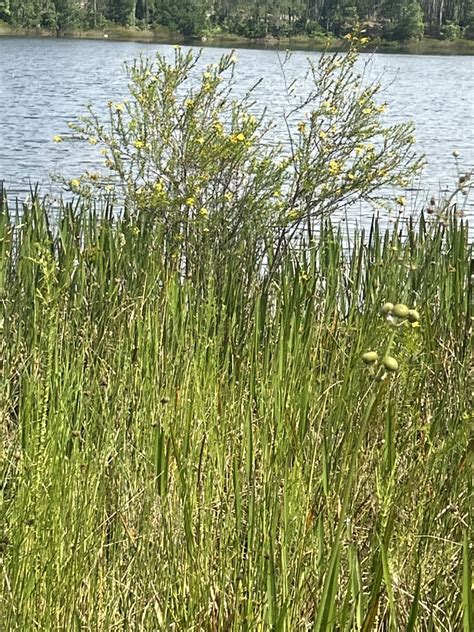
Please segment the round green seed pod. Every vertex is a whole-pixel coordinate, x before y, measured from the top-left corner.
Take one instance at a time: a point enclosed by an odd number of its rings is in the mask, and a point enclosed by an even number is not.
[[[398,318],[406,318],[408,317],[409,309],[405,304],[396,304],[394,307],[393,311],[393,315],[397,317]]]
[[[410,309],[408,313],[407,318],[410,323],[419,322],[420,320],[420,315],[418,311],[414,309]]]
[[[398,363],[395,358],[394,358],[390,356],[385,356],[383,359],[383,365],[386,371],[391,372],[396,372],[398,369]]]
[[[369,352],[364,353],[362,357],[363,362],[368,365],[373,364],[378,361],[378,356],[377,352],[373,351],[369,351]]]
[[[389,314],[393,311],[394,307],[394,304],[390,302],[388,302],[384,304],[381,309],[382,314],[388,315]]]

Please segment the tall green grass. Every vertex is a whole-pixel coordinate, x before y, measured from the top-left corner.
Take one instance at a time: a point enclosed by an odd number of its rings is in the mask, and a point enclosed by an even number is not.
[[[271,247],[266,256],[272,274],[232,257],[202,264],[191,279],[169,264],[159,230],[110,211],[100,216],[86,206],[64,206],[52,225],[45,206],[36,198],[15,219],[4,202],[0,214],[1,373],[0,630],[276,630],[280,631],[469,630],[472,624],[469,531],[469,426],[472,421],[472,251],[465,222],[453,216],[444,224],[425,220],[384,233],[375,218],[369,231],[356,234],[348,245],[339,227],[321,221],[317,240],[272,263]],[[379,310],[385,301],[405,303],[421,312],[420,327],[388,323]],[[374,349],[382,357],[389,347],[400,368],[394,375],[361,363],[362,353]]]

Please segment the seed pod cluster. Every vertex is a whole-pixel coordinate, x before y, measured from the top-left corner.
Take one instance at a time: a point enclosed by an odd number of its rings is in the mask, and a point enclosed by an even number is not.
[[[415,323],[420,321],[420,316],[419,312],[415,309],[411,309],[406,305],[402,303],[395,304],[388,302],[383,305],[381,309],[381,313],[388,317],[388,316],[392,316],[400,320],[407,320],[411,323]]]
[[[386,372],[393,373],[398,371],[398,363],[396,359],[386,354],[383,358],[381,363],[384,368]],[[367,351],[362,356],[362,360],[365,365],[370,366],[374,365],[379,362],[379,357],[377,351]]]

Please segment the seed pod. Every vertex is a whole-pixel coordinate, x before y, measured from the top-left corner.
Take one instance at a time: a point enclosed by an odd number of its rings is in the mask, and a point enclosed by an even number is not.
[[[378,356],[377,352],[373,351],[369,351],[369,352],[364,353],[362,357],[363,362],[367,365],[373,364],[378,361]]]
[[[391,372],[396,372],[398,369],[398,363],[395,358],[394,358],[390,356],[385,356],[383,359],[383,365],[386,371]]]
[[[408,313],[407,318],[410,323],[419,322],[420,320],[420,315],[418,311],[414,309],[410,309]]]
[[[389,302],[387,302],[382,306],[381,311],[383,314],[387,315],[391,313],[393,311],[394,307],[393,303]]]
[[[409,309],[406,305],[402,304],[396,304],[394,307],[393,311],[393,315],[399,318],[406,318],[408,317]]]

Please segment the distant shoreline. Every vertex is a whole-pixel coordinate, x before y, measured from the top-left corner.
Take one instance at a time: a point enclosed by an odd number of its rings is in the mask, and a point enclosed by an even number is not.
[[[191,38],[186,38],[165,28],[154,30],[142,30],[130,27],[112,27],[101,30],[90,30],[57,32],[44,29],[30,29],[13,27],[0,21],[0,37],[25,37],[72,39],[85,39],[113,41],[124,41],[163,44],[179,44],[206,47],[225,47],[240,48],[305,50],[309,51],[336,50],[345,44],[344,40],[328,37],[313,38],[306,36],[301,36],[277,39],[272,37],[251,39],[231,34],[222,34]],[[457,40],[451,41],[426,38],[420,41],[400,42],[390,42],[382,40],[374,40],[373,44],[367,47],[367,52],[416,54],[461,55],[474,55],[474,40]]]

